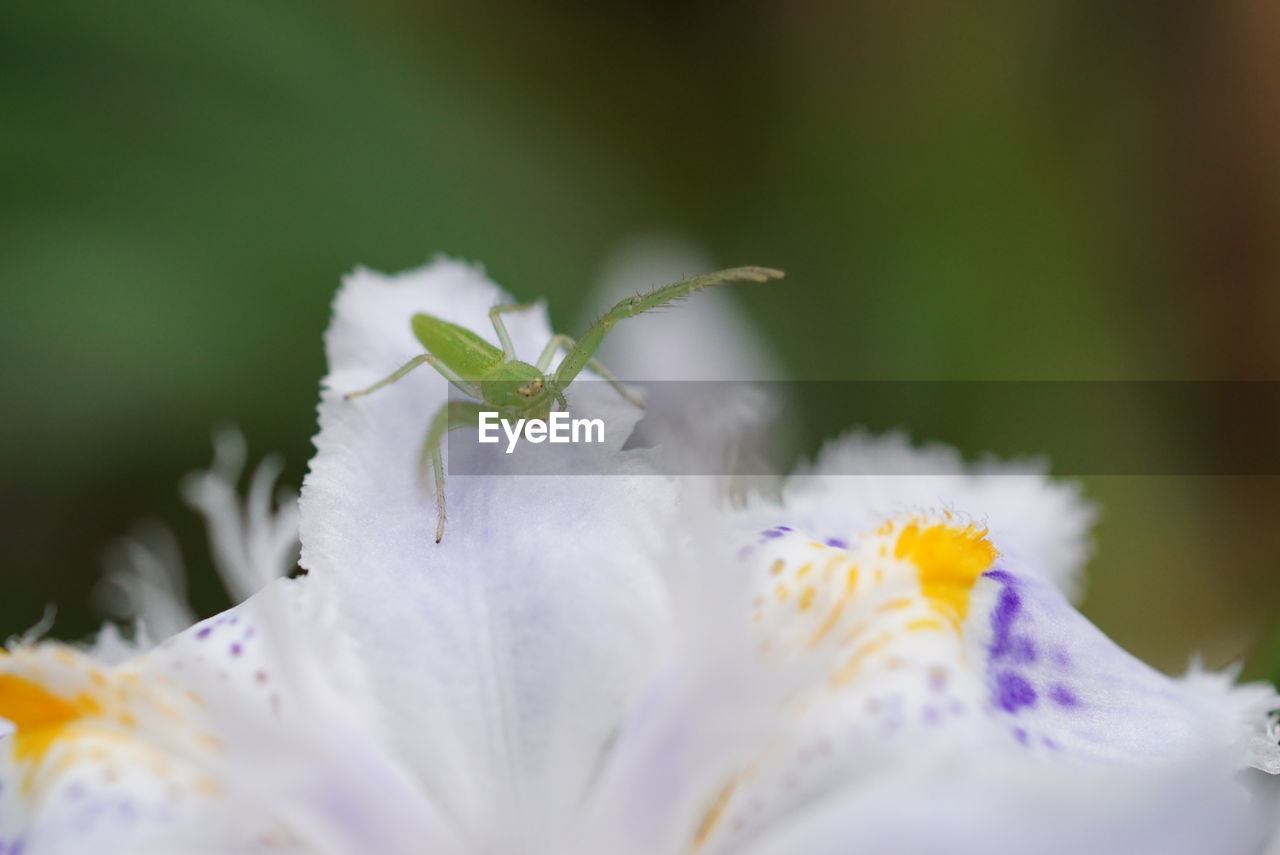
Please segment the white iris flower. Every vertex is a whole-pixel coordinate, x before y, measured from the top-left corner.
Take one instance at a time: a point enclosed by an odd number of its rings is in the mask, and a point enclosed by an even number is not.
[[[1254,853],[1263,846],[1270,817],[1261,771],[1280,773],[1273,690],[1196,670],[1181,680],[1162,676],[1116,647],[1072,607],[1092,512],[1074,491],[1025,466],[966,467],[953,452],[851,435],[787,484],[780,501],[724,508],[710,480],[654,475],[651,449],[620,450],[628,430],[562,455],[559,474],[449,476],[449,533],[436,545],[434,496],[418,480],[419,441],[447,386],[426,369],[357,404],[342,400],[419,352],[407,319],[422,310],[479,332],[504,294],[475,268],[445,261],[394,278],[357,271],[335,301],[316,451],[298,506],[271,502],[273,471],[258,474],[244,507],[234,495],[234,446],[188,492],[209,519],[216,556],[241,604],[151,646],[106,634],[94,650],[18,639],[0,659],[0,855],[231,853],[494,855],[777,855],[839,853]],[[187,620],[153,550],[134,544],[134,573],[121,578],[145,627],[159,635]],[[507,316],[518,353],[536,354],[552,334],[542,309]],[[634,426],[639,414],[622,402],[597,401],[612,428]],[[285,580],[299,533],[305,578]],[[848,475],[893,460],[904,475]]]

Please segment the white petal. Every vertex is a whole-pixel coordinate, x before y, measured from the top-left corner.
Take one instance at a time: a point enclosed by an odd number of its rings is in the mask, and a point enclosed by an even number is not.
[[[743,519],[743,525],[762,530],[779,524],[805,530],[820,539],[846,543],[885,519],[927,509],[950,509],[964,513],[988,529],[990,538],[1004,557],[1025,572],[1045,577],[1075,601],[1081,592],[1080,571],[1090,550],[1086,535],[1096,513],[1075,484],[1051,481],[1043,464],[1035,461],[987,462],[968,466],[953,448],[937,445],[914,448],[903,435],[891,434],[879,438],[857,431],[827,445],[812,468],[789,479],[781,508],[760,502]]]
[[[280,583],[232,611],[200,624],[142,657],[108,669],[70,648],[50,643],[18,650],[0,660],[0,712],[16,725],[3,750],[0,839],[20,842],[27,855],[95,851],[141,853],[205,852],[386,853],[459,852],[449,830],[404,768],[386,750],[378,720],[357,703],[359,677],[338,636],[323,629],[328,621],[323,605],[305,594],[305,583]],[[323,659],[322,669],[307,658]]]
[[[244,468],[247,451],[243,435],[230,429],[215,433],[215,457],[210,469],[190,475],[184,484],[184,494],[189,504],[204,516],[216,565],[234,602],[240,602],[293,569],[298,549],[297,495],[287,490],[276,491],[276,481],[284,464],[276,457],[266,457],[251,474],[246,501],[241,502],[236,487]]]
[[[1280,775],[1280,695],[1272,684],[1264,682],[1235,685],[1241,667],[1233,667],[1221,672],[1208,672],[1196,659],[1184,679],[1190,691],[1203,693],[1207,703],[1227,710],[1229,721],[1224,739],[1230,742],[1248,765],[1272,775]]]
[[[877,804],[882,783],[905,799],[914,783],[904,780],[896,791],[886,783],[909,766],[921,774],[913,785],[926,792],[941,769],[962,782],[990,764],[1008,766],[1016,779],[1053,781],[1078,769],[1151,770],[1174,781],[1207,757],[1220,769],[1239,771],[1249,762],[1239,699],[1196,683],[1169,679],[1120,650],[1074,610],[1055,587],[999,555],[982,529],[952,512],[894,520],[835,547],[809,533],[782,526],[759,533],[739,556],[760,591],[749,616],[761,635],[758,683],[790,679],[799,685],[776,710],[775,730],[745,759],[702,792],[703,820],[682,826],[687,841],[702,827],[708,852],[734,852],[780,835],[826,799],[849,799],[847,812],[862,811],[857,793]],[[1073,821],[1087,825],[1092,807],[1083,800]],[[699,709],[690,704],[684,729],[696,731]],[[1224,773],[1209,792],[1232,786]]]
[[[682,522],[701,536],[692,539],[672,537],[666,562],[670,569],[674,619],[671,631],[653,639],[662,660],[631,706],[591,791],[586,817],[570,851],[584,855],[602,852],[621,855],[688,852],[697,845],[700,828],[735,774],[767,744],[775,729],[777,712],[794,683],[786,673],[761,672],[754,629],[744,618],[750,607],[750,593],[726,539],[714,537],[722,522],[710,516],[712,479],[684,479],[681,486],[691,487],[682,504],[689,511]]]
[[[475,269],[451,262],[439,263],[392,279],[361,271],[345,282],[327,341],[331,369],[320,409],[321,434],[302,496],[303,566],[336,604],[373,681],[371,687],[408,762],[478,847],[540,851],[576,808],[649,656],[646,641],[666,619],[660,568],[650,557],[675,506],[666,480],[652,476],[504,475],[502,459],[488,475],[448,475],[448,523],[442,544],[435,544],[435,496],[418,480],[417,459],[428,419],[445,398],[445,383],[427,367],[366,398],[346,402],[339,395],[377,380],[422,350],[409,332],[409,317],[421,310],[460,324],[494,341],[487,310],[506,298]],[[587,404],[607,409],[608,443],[599,453],[578,445],[557,464],[601,472],[599,455],[616,456],[624,470],[644,472],[643,454],[617,452],[639,414],[614,396]],[[530,359],[551,336],[543,309],[506,315],[519,356]]]
[[[1259,850],[1261,813],[1247,792],[1230,779],[1222,766],[1207,758],[1157,772],[1129,768],[1048,770],[997,762],[955,767],[918,758],[903,767],[889,770],[873,782],[811,806],[772,835],[743,851],[743,855],[843,855],[847,853],[899,852],[920,855],[1068,855],[1085,852],[1101,855],[1251,855]]]
[[[170,637],[193,624],[196,618],[187,601],[186,575],[177,541],[171,530],[156,522],[138,525],[133,535],[114,544],[108,555],[108,573],[99,592],[107,611],[134,620],[138,647],[150,647],[155,640]],[[114,639],[109,635],[103,640],[109,645]]]

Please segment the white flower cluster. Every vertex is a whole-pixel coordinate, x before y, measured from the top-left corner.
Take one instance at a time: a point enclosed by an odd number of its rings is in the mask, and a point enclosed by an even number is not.
[[[419,480],[418,453],[426,422],[446,397],[446,383],[424,369],[354,406],[341,393],[365,387],[418,352],[407,318],[424,311],[478,332],[504,295],[474,267],[444,260],[394,278],[357,271],[336,298],[316,450],[299,502],[272,503],[274,470],[259,470],[243,506],[233,491],[244,449],[224,439],[214,470],[190,482],[187,496],[209,519],[215,556],[241,604],[193,626],[162,559],[140,542],[129,548],[135,570],[116,577],[139,611],[139,643],[106,632],[96,650],[26,639],[0,653],[0,855],[304,853],[308,855],[778,855],[838,853],[1072,853],[1245,855],[1263,850],[1276,823],[1274,690],[1199,671],[1171,680],[1121,651],[1073,608],[1092,512],[1074,490],[1020,464],[967,467],[952,451],[851,434],[786,483],[779,500],[726,505],[713,479],[659,475],[651,448],[622,448],[637,411],[606,402],[607,441],[575,448],[584,474],[450,475],[448,536],[437,546],[434,498]],[[552,334],[542,308],[508,317],[517,352],[538,352]],[[891,459],[900,475],[851,474]],[[300,538],[303,577],[286,580]]]

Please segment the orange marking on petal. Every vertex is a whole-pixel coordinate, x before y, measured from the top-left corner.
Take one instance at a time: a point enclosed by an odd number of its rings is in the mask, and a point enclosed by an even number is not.
[[[812,648],[817,646],[839,622],[847,603],[851,597],[851,591],[846,591],[840,598],[829,612],[811,638],[807,646]]]
[[[911,621],[906,625],[906,629],[913,632],[924,631],[940,631],[944,628],[941,622],[932,618],[923,618]]]
[[[39,760],[68,729],[83,717],[95,715],[101,711],[99,704],[91,695],[83,694],[70,698],[64,698],[50,692],[37,683],[12,674],[0,674],[0,716],[13,724],[16,728],[13,744],[13,756],[20,761]]]
[[[841,643],[851,643],[864,633],[868,628],[867,623],[859,623],[850,629],[841,639]]]
[[[807,611],[811,606],[816,594],[815,588],[811,585],[804,588],[799,599],[798,608],[802,611]]]
[[[706,842],[723,817],[737,785],[737,781],[730,781],[718,794],[704,814],[695,834],[692,846],[694,850],[702,847]]]
[[[212,734],[206,732],[196,734],[195,740],[200,746],[213,753],[218,753],[224,750],[225,746],[224,741]]]
[[[845,685],[856,677],[868,657],[882,650],[890,644],[893,636],[891,632],[886,631],[875,639],[860,646],[852,655],[841,670],[831,679],[831,683],[835,688]]]

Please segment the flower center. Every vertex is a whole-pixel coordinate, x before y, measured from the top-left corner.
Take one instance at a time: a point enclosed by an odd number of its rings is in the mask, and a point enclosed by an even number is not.
[[[961,624],[968,614],[970,594],[979,577],[990,568],[998,555],[982,528],[958,524],[946,514],[942,519],[912,518],[903,523],[890,520],[849,549],[839,541],[819,542],[786,528],[770,529],[751,553],[763,583],[763,593],[756,598],[753,619],[764,631],[762,647],[771,661],[784,662],[806,651],[833,657],[837,665],[829,680],[833,689],[849,683],[873,660],[897,666],[925,651],[908,638],[927,635],[948,636],[950,651],[929,650],[925,657],[952,659],[957,655]]]
[[[822,791],[858,762],[901,737],[927,739],[982,709],[986,703],[985,677],[973,648],[980,641],[964,637],[971,595],[979,579],[992,568],[998,554],[984,529],[945,513],[889,521],[850,544],[838,539],[818,540],[783,525],[766,531],[742,555],[756,573],[758,588],[752,619],[760,631],[762,659],[769,670],[799,668],[803,686],[783,703],[773,737],[708,804],[693,840],[693,850],[758,830],[786,805]]]

